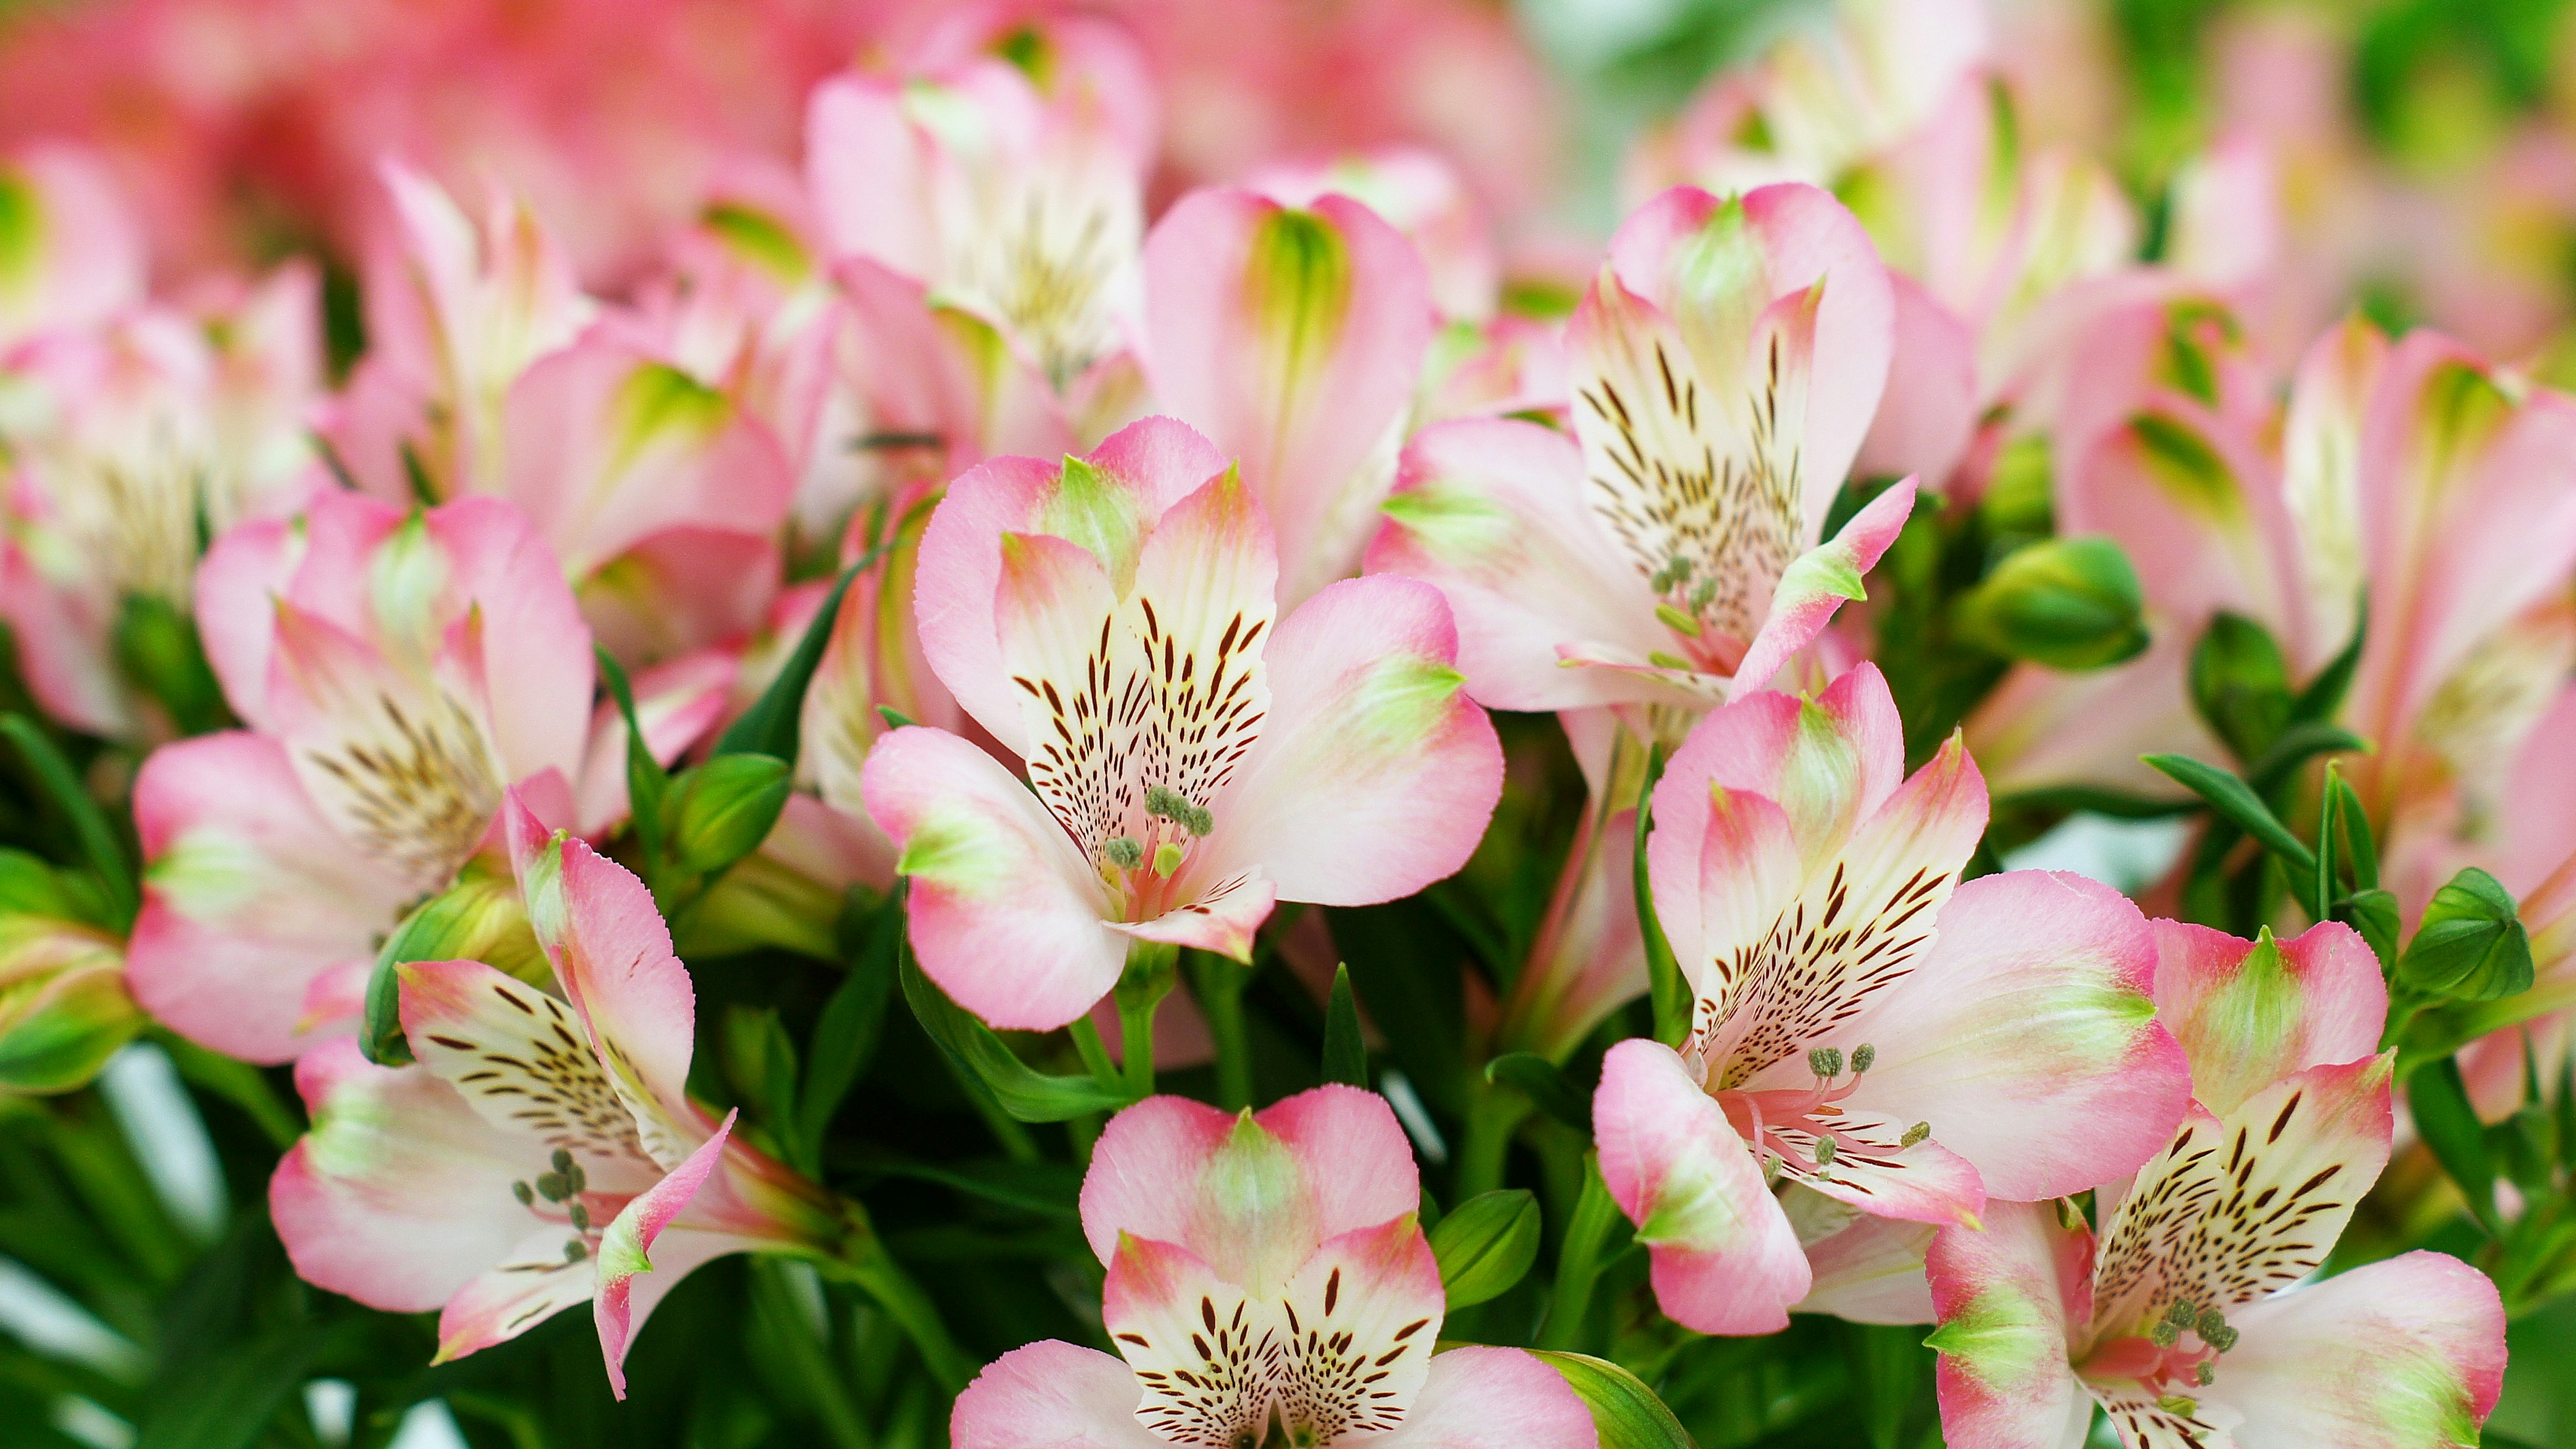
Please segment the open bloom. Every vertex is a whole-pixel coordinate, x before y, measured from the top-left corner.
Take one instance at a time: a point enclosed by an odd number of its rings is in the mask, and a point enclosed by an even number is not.
[[[676,365],[680,356],[645,345],[656,334],[626,317],[600,321],[599,306],[578,291],[562,255],[526,208],[496,193],[478,224],[427,179],[388,163],[383,176],[399,224],[369,287],[371,352],[353,375],[331,432],[336,449],[360,487],[392,502],[492,494],[509,499],[536,522],[604,645],[631,665],[665,659],[745,633],[761,620],[779,580],[776,534],[796,486],[785,449],[743,402]]]
[[[869,814],[901,850],[898,868],[911,879],[910,932],[926,973],[993,1025],[1050,1030],[1085,1012],[1115,984],[1132,940],[1188,945],[1248,960],[1254,933],[1279,898],[1342,906],[1394,899],[1455,871],[1474,848],[1501,788],[1501,753],[1490,723],[1461,693],[1449,613],[1435,590],[1409,580],[1365,579],[1330,586],[1281,622],[1274,597],[1277,563],[1268,521],[1242,478],[1205,439],[1169,419],[1145,419],[1082,459],[997,459],[952,483],[921,544],[917,612],[927,660],[967,715],[1027,765],[1030,789],[976,745],[940,730],[899,728],[876,743],[860,781]]]
[[[1944,1437],[1962,1449],[2076,1449],[2098,1401],[2129,1449],[2235,1444],[2251,1449],[2439,1449],[2472,1443],[2499,1395],[2506,1352],[2497,1289],[2461,1261],[2418,1251],[2302,1286],[2323,1263],[2390,1154],[2390,1058],[2374,1054],[2386,1001],[2374,956],[2348,927],[2325,923],[2289,943],[2241,941],[2201,928],[2158,922],[2157,1004],[2190,1053],[2197,1101],[2168,1145],[2134,1175],[2096,1190],[2097,1235],[2069,1204],[1996,1204],[1981,1231],[1944,1228],[1930,1254]]]
[[[957,1449],[1156,1449],[1164,1444],[1590,1449],[1598,1440],[1589,1410],[1548,1365],[1518,1349],[1467,1347],[1434,1354],[1446,1303],[1437,1264],[1416,1218],[1421,1188],[1407,1141],[1383,1099],[1351,1087],[1324,1086],[1240,1116],[1178,1097],[1155,1097],[1119,1113],[1100,1137],[1080,1198],[1084,1234],[1107,1270],[1103,1320],[1120,1358],[1054,1340],[1025,1346],[992,1363],[957,1401],[951,1432]]]
[[[623,1398],[625,1349],[662,1294],[693,1268],[727,1251],[833,1251],[850,1225],[829,1195],[739,1139],[686,1094],[694,1027],[694,987],[641,880],[513,805],[510,846],[529,916],[554,977],[534,984],[475,961],[418,962],[400,967],[402,1024],[418,1065],[389,1069],[366,1062],[353,1041],[336,1041],[300,1061],[296,1077],[315,1124],[281,1162],[271,1182],[271,1211],[297,1271],[314,1283],[388,1311],[441,1310],[438,1359],[445,1362],[515,1336],[564,1308],[591,1303],[613,1386]]]
[[[2132,1170],[2163,1143],[2188,1100],[2182,1051],[2151,1015],[2152,941],[2138,909],[2109,888],[2077,876],[2025,870],[1957,884],[1986,821],[1984,784],[1955,738],[1910,779],[1902,776],[1902,727],[1878,670],[1862,664],[1814,700],[1760,692],[1707,717],[1655,791],[1647,861],[1657,914],[1695,997],[1692,1031],[1679,1052],[1648,1039],[1622,1042],[1609,1053],[1594,1107],[1602,1176],[1652,1254],[1654,1286],[1667,1314],[1706,1333],[1774,1332],[1813,1282],[1797,1228],[1770,1188],[1785,1181],[1877,1216],[1932,1223],[1973,1223],[1990,1198],[2036,1201]]]
[[[1816,188],[1781,184],[1725,202],[1689,187],[1669,191],[1626,221],[1567,331],[1576,439],[1527,422],[1470,419],[1429,428],[1410,445],[1368,567],[1438,583],[1460,618],[1462,665],[1480,702],[1509,709],[1671,705],[1688,717],[1763,683],[1819,633],[1899,531],[1913,501],[1910,483],[1883,492],[1819,548],[1820,528],[1859,447],[1887,375],[1891,328],[1888,282],[1864,232],[1838,202]]]
[[[119,667],[118,642],[143,610],[174,621],[185,617],[202,540],[245,519],[292,514],[330,481],[308,438],[322,383],[320,278],[309,266],[291,264],[196,314],[165,306],[136,307],[92,328],[52,333],[26,343],[5,365],[19,396],[0,410],[0,445],[14,462],[6,503],[8,538],[0,547],[0,609],[14,629],[30,687],[52,717],[95,734],[128,738],[174,732],[145,691]]]
[[[554,559],[520,513],[497,500],[474,499],[409,513],[352,493],[331,492],[299,520],[252,522],[220,539],[199,572],[198,618],[227,701],[249,728],[187,739],[154,753],[136,780],[136,818],[145,860],[144,903],[129,949],[134,992],[158,1017],[196,1040],[250,1060],[282,1061],[356,1010],[377,943],[410,903],[442,888],[484,846],[506,791],[516,785],[550,818],[596,830],[624,813],[624,731],[611,706],[594,713],[592,641]],[[674,753],[714,722],[727,673],[683,662],[638,681],[652,747]]]

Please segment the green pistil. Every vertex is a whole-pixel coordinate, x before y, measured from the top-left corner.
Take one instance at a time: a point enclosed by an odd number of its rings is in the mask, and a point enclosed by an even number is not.
[[[2158,1407],[2169,1413],[2182,1417],[2188,1418],[2196,1415],[2198,1405],[2195,1399],[2179,1395],[2168,1395],[2158,1400]]]
[[[1158,877],[1169,878],[1179,869],[1185,854],[1183,847],[1176,842],[1166,841],[1157,847],[1154,856],[1154,872]]]

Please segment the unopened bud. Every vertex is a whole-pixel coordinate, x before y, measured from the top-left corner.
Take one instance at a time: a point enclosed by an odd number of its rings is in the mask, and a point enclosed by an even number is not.
[[[1141,843],[1132,837],[1123,835],[1109,839],[1103,846],[1103,855],[1111,865],[1123,870],[1134,870],[1144,863],[1144,851]]]
[[[2104,536],[2051,539],[2023,547],[2000,562],[1985,581],[1960,600],[1960,623],[1969,636],[1997,653],[2061,669],[2098,669],[2136,656],[2149,642],[2143,619],[2143,593],[2134,569],[2117,544]]]
[[[1864,1043],[1853,1049],[1850,1059],[1851,1070],[1857,1075],[1868,1071],[1875,1062],[1875,1045]]]
[[[1812,1048],[1807,1054],[1807,1060],[1812,1072],[1818,1077],[1830,1080],[1838,1076],[1843,1068],[1843,1055],[1839,1047]]]

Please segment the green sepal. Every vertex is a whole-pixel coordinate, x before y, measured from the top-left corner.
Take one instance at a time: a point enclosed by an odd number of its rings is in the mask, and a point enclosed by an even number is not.
[[[1593,1415],[1601,1449],[1697,1449],[1692,1438],[1669,1408],[1637,1376],[1611,1362],[1579,1353],[1541,1349],[1530,1351],[1560,1374]]]
[[[1337,963],[1328,1001],[1322,1057],[1322,1080],[1366,1089],[1369,1085],[1366,1052],[1354,992],[1346,963]]]
[[[1541,1244],[1542,1217],[1535,1196],[1525,1189],[1503,1189],[1472,1197],[1439,1219],[1428,1234],[1451,1312],[1494,1299],[1518,1284],[1534,1264]]]

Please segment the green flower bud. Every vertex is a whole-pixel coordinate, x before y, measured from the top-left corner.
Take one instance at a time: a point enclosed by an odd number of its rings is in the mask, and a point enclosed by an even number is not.
[[[1959,601],[1958,621],[1963,634],[1999,654],[2067,670],[2099,669],[2132,658],[2147,647],[2141,586],[2125,554],[2109,538],[2091,536],[2038,542],[2008,555],[1981,584]]]
[[[2413,937],[2398,960],[2395,982],[2405,993],[2476,1001],[2495,1000],[2530,989],[2535,975],[2530,940],[2512,895],[2488,872],[2472,867],[2458,873],[2434,894]]]
[[[1440,1272],[1450,1311],[1494,1299],[1517,1284],[1530,1271],[1541,1244],[1541,1212],[1531,1192],[1511,1189],[1485,1193],[1464,1202],[1437,1223],[1428,1235]]]
[[[414,1059],[400,1023],[400,986],[395,967],[415,961],[477,960],[524,981],[552,991],[555,977],[529,925],[521,892],[509,874],[492,875],[472,866],[456,884],[413,910],[382,945],[369,983],[360,1042],[370,1059],[384,1065],[401,1065]]]
[[[665,845],[674,864],[691,875],[707,875],[723,869],[755,851],[774,827],[792,789],[789,763],[763,753],[720,754],[674,778],[663,806]]]

